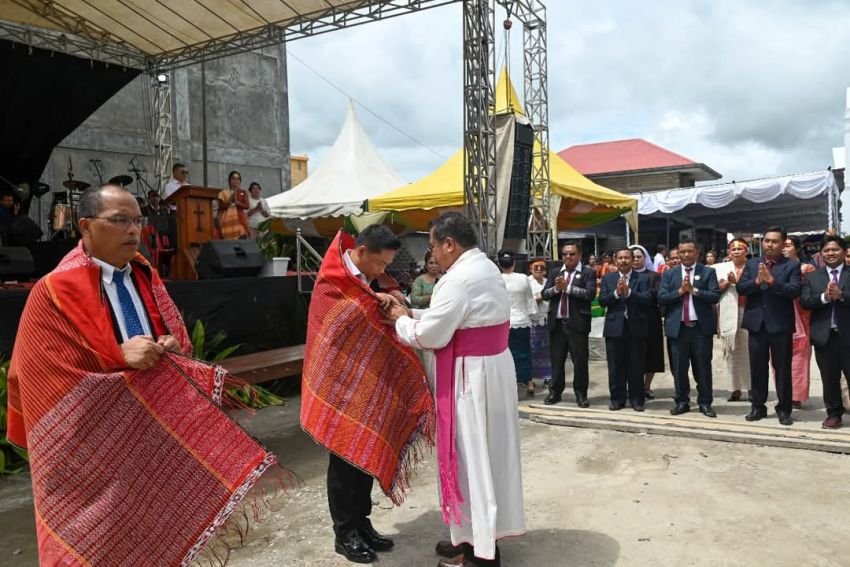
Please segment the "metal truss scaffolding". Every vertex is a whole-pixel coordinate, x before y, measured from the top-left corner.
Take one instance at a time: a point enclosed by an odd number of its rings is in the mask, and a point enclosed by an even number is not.
[[[490,110],[494,104],[495,60],[494,23],[495,14],[493,0],[464,0],[463,13],[464,101],[464,147],[465,151],[464,174],[464,199],[467,215],[477,225],[482,249],[491,256],[496,253],[496,188],[494,180],[495,170],[495,132]]]
[[[159,192],[170,176],[171,168],[173,140],[172,127],[172,73],[168,72],[155,73],[151,76],[152,86],[152,120],[154,168],[155,180],[154,186]]]

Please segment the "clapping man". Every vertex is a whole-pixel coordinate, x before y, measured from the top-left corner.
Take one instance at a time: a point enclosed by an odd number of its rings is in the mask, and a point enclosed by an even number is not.
[[[664,272],[658,298],[659,304],[665,307],[665,331],[668,341],[675,387],[675,406],[669,411],[674,416],[690,411],[690,395],[689,367],[693,369],[694,376],[698,391],[697,401],[701,413],[712,418],[717,417],[712,408],[712,338],[716,328],[716,318],[713,306],[719,301],[720,291],[715,271],[710,267],[697,263],[698,248],[692,239],[683,239],[678,246],[678,254],[682,265]]]
[[[775,373],[777,399],[776,412],[780,425],[791,425],[792,397],[791,369],[793,336],[795,325],[794,299],[801,294],[801,274],[799,261],[786,258],[781,253],[787,234],[783,228],[772,227],[765,230],[762,240],[763,258],[755,258],[748,260],[737,286],[738,293],[748,298],[741,325],[749,331],[749,346],[752,389],[751,398],[752,408],[746,419],[754,422],[767,416],[766,405],[769,381],[768,364],[772,361]]]
[[[581,263],[581,247],[579,243],[569,242],[562,247],[563,264],[550,272],[542,293],[543,299],[549,301],[548,327],[550,335],[550,357],[552,368],[552,377],[549,393],[543,404],[550,405],[560,402],[565,385],[565,366],[567,355],[571,357],[574,368],[573,388],[578,406],[584,408],[589,406],[587,395],[589,380],[588,362],[589,358],[589,334],[591,327],[591,302],[596,294],[596,274],[594,269]]]
[[[842,416],[845,411],[841,390],[841,378],[850,376],[850,271],[845,269],[846,244],[838,235],[826,235],[821,246],[821,254],[826,266],[807,275],[803,282],[800,301],[804,308],[811,310],[811,326],[810,339],[815,351],[816,361],[823,381],[823,397],[827,415],[821,426],[826,429],[838,429],[842,423]]]
[[[628,248],[617,251],[615,258],[618,271],[604,276],[602,280],[599,303],[607,308],[603,333],[606,343],[610,399],[609,409],[614,411],[624,408],[628,396],[632,408],[639,412],[644,411],[644,388],[643,377],[647,331],[647,307],[654,301],[648,278],[641,274],[632,270],[633,252]]]

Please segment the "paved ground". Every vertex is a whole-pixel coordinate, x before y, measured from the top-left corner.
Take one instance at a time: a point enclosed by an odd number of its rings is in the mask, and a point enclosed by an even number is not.
[[[544,425],[521,421],[525,497],[529,535],[502,543],[504,564],[511,567],[554,566],[577,567],[690,565],[695,566],[850,566],[850,549],[847,545],[847,503],[850,498],[850,457],[818,452]],[[298,399],[284,407],[265,410],[252,419],[250,427],[304,482],[280,498],[273,512],[253,533],[246,547],[233,553],[231,566],[332,567],[350,565],[334,553],[324,487],[327,456],[297,428]],[[431,459],[422,466],[406,503],[395,509],[379,492],[375,492],[374,525],[396,538],[396,551],[381,555],[379,565],[397,567],[429,567],[437,564],[432,545],[446,534],[438,516],[434,463]],[[0,479],[0,565],[21,566],[36,565],[31,499],[27,477]],[[656,390],[660,399],[649,404],[649,411],[663,413],[670,408],[671,378],[660,375]],[[598,407],[604,405],[604,362],[592,363],[592,402]],[[794,412],[803,421],[794,427],[817,427],[823,415],[819,399],[811,400],[805,412]],[[732,404],[720,413],[736,423],[742,422],[747,404]],[[815,374],[813,391],[820,388]]]

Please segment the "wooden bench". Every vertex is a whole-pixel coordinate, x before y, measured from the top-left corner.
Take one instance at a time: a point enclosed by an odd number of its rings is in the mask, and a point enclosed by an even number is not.
[[[252,354],[229,357],[219,363],[226,369],[235,376],[251,384],[257,384],[287,377],[299,375],[302,371],[305,345],[301,345],[279,348]]]

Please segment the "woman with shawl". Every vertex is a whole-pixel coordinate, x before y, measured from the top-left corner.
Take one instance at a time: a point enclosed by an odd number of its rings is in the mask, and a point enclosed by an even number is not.
[[[652,303],[647,310],[648,320],[647,351],[645,359],[644,380],[645,398],[649,400],[654,399],[651,387],[655,372],[665,372],[664,359],[664,347],[663,328],[660,309],[656,300],[661,278],[655,271],[652,259],[645,247],[633,244],[630,248],[634,256],[633,270],[643,274],[648,277],[653,296]]]
[[[547,279],[546,264],[545,260],[537,260],[531,264],[531,274],[528,279],[534,298],[537,303],[537,312],[530,315],[531,325],[532,376],[543,379],[544,385],[548,385],[552,376],[551,368],[549,339],[549,332],[547,324],[547,317],[549,309],[549,302],[544,300],[541,295]]]
[[[718,306],[718,334],[722,342],[722,350],[730,382],[730,394],[727,401],[733,402],[749,400],[742,397],[742,390],[750,390],[750,371],[748,337],[748,331],[741,326],[746,298],[738,295],[736,284],[740,278],[747,261],[748,243],[742,239],[732,239],[728,245],[728,253],[730,261],[713,265],[716,272],[721,293],[721,297]]]

